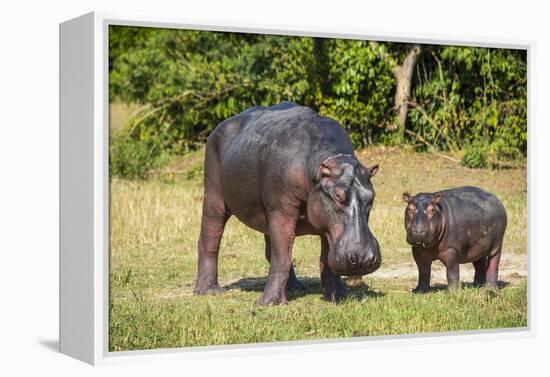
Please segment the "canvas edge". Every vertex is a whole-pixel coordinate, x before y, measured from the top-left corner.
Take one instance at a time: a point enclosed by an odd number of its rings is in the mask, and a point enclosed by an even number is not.
[[[216,357],[252,356],[289,353],[334,350],[364,349],[383,346],[411,346],[425,344],[534,337],[536,333],[534,291],[535,272],[532,267],[534,260],[534,243],[532,221],[534,215],[532,203],[535,193],[534,177],[532,173],[534,166],[533,156],[534,148],[533,105],[532,94],[535,47],[535,40],[431,35],[420,33],[398,33],[360,29],[347,29],[306,25],[259,25],[252,22],[231,22],[223,21],[178,19],[166,17],[145,17],[102,12],[93,12],[81,17],[93,15],[94,24],[94,215],[94,319],[93,360],[87,362],[100,365],[168,360],[200,359]],[[527,51],[528,61],[528,184],[528,326],[524,328],[402,335],[304,341],[180,348],[139,351],[109,352],[108,347],[108,167],[108,25],[124,25],[220,31],[358,39],[372,39],[381,41],[412,42],[434,44],[523,49]]]
[[[95,305],[93,298],[95,286],[93,225],[94,185],[94,107],[94,41],[93,14],[86,14],[82,16],[59,25],[59,152],[60,156],[59,167],[59,346],[60,352],[89,363],[94,363],[94,316],[93,312]]]

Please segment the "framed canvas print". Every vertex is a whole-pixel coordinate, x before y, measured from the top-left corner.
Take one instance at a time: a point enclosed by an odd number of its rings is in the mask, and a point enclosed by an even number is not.
[[[242,25],[203,25],[90,13],[60,25],[60,351],[92,364],[163,356],[180,357],[202,354],[265,352],[270,349],[363,346],[377,342],[411,342],[431,334],[441,338],[507,336],[530,333],[528,221],[529,215],[528,164],[528,76],[532,46],[528,43],[475,40],[442,40],[330,30],[253,29]]]

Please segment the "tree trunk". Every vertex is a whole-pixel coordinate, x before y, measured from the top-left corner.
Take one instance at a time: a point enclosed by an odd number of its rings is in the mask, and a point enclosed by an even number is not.
[[[413,45],[409,50],[407,55],[402,65],[395,66],[392,71],[396,80],[396,91],[394,99],[395,104],[394,108],[396,115],[396,122],[395,129],[399,129],[401,134],[404,135],[408,110],[408,103],[410,99],[412,78],[416,63],[422,51],[421,45]]]

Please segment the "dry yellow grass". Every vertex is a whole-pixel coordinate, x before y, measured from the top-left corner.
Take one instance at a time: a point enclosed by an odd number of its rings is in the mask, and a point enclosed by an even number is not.
[[[121,101],[114,101],[109,104],[109,126],[111,130],[118,130],[124,127],[134,113],[138,111],[140,107],[136,104],[120,102]]]

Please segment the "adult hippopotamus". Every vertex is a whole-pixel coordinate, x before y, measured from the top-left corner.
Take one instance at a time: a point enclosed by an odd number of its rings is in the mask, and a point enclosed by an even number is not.
[[[412,252],[419,271],[418,285],[413,292],[423,293],[429,290],[432,261],[439,259],[446,266],[448,287],[454,289],[460,287],[459,264],[472,262],[475,269],[474,285],[481,286],[486,283],[491,288],[497,288],[498,269],[507,221],[506,211],[503,205],[495,195],[476,187],[461,187],[432,193],[420,193],[414,196],[404,192],[403,198],[407,205],[405,212],[405,226],[407,234],[406,240],[412,247]]]
[[[293,243],[296,236],[312,234],[319,235],[321,240],[320,273],[325,299],[338,300],[346,296],[346,290],[340,279],[340,275],[363,275],[375,271],[380,265],[381,257],[378,243],[367,224],[375,196],[372,180],[379,166],[365,167],[355,157],[349,137],[343,127],[334,120],[317,114],[314,110],[287,101],[271,107],[254,107],[220,123],[208,138],[205,158],[204,195],[200,236],[198,244],[198,271],[194,294],[203,294],[222,291],[219,285],[217,265],[220,241],[227,221],[232,214],[249,227],[265,235],[265,254],[270,263],[266,286],[258,304],[287,304],[286,288],[290,277],[296,283],[291,261]]]

